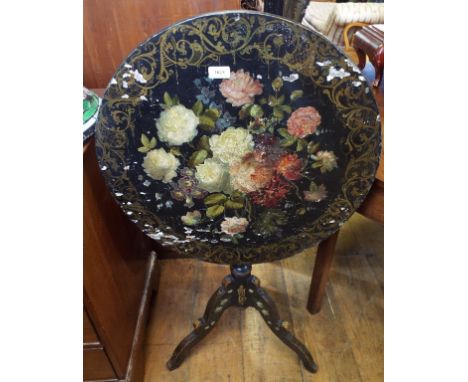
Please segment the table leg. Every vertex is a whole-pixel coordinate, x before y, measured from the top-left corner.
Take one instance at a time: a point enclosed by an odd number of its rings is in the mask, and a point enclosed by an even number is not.
[[[260,285],[260,281],[256,277],[251,274],[251,264],[231,266],[231,275],[225,277],[221,286],[214,295],[210,298],[204,314],[202,318],[196,321],[194,325],[195,329],[189,335],[184,338],[176,348],[172,356],[166,365],[169,370],[173,370],[180,366],[183,361],[188,355],[192,348],[206,336],[210,332],[225,310],[231,306],[235,306],[243,308],[252,307],[259,311],[265,321],[274,334],[279,337],[282,341],[298,355],[307,370],[313,373],[317,372],[318,368],[309,351],[287,328],[287,323],[280,319],[278,311],[272,299]]]
[[[307,308],[310,313],[313,314],[320,312],[325,291],[329,276],[339,231],[337,232],[319,244],[317,251],[316,259],[313,272],[309,294]]]
[[[225,309],[233,304],[232,300],[232,296],[228,291],[227,287],[232,283],[232,278],[228,275],[223,281],[222,285],[210,299],[205,310],[204,316],[193,323],[194,330],[181,341],[174,351],[170,359],[166,364],[166,365],[169,370],[173,370],[179,367],[183,361],[188,355],[191,349],[207,335],[212,329],[223,313]]]
[[[271,330],[277,337],[297,354],[302,361],[305,368],[312,373],[317,373],[318,367],[309,351],[302,342],[299,341],[288,329],[289,324],[287,322],[280,319],[279,313],[274,302],[264,289],[260,287],[260,281],[253,276],[248,291],[250,294],[249,299],[247,303],[258,311]]]

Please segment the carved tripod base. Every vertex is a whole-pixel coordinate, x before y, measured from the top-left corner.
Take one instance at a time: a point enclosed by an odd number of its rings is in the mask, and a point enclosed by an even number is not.
[[[277,309],[273,301],[266,291],[260,287],[260,282],[255,276],[251,274],[251,264],[237,266],[231,266],[231,275],[226,276],[217,291],[210,299],[207,305],[204,315],[194,323],[194,330],[180,342],[174,351],[172,356],[166,365],[169,370],[173,370],[180,366],[183,361],[188,355],[191,349],[199,342],[210,332],[225,310],[231,306],[236,306],[244,308],[253,307],[258,310],[269,327],[273,332],[277,336],[298,355],[307,370],[313,373],[317,372],[318,368],[306,347],[287,329],[288,323],[280,319]]]

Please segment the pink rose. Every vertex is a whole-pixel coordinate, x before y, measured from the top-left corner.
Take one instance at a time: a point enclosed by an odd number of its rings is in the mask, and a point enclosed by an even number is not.
[[[244,218],[232,217],[226,217],[222,223],[221,224],[221,231],[229,235],[234,235],[240,233],[245,232],[246,229],[248,225],[248,220]]]
[[[294,111],[289,118],[287,122],[287,129],[289,133],[295,137],[299,138],[303,138],[309,135],[314,133],[321,122],[321,117],[317,110],[311,106],[306,107],[301,107]]]
[[[244,69],[240,69],[236,72],[232,72],[230,78],[222,81],[219,87],[221,94],[226,98],[227,102],[236,107],[243,106],[241,105],[252,103],[255,96],[263,93],[263,86],[259,81],[252,78],[249,72],[244,72]]]

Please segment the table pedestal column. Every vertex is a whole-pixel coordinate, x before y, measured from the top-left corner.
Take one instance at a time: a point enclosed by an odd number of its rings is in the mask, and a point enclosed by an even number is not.
[[[277,336],[300,357],[306,369],[311,372],[315,373],[318,369],[310,353],[304,345],[287,329],[288,323],[280,319],[278,311],[272,299],[260,285],[260,280],[250,273],[252,268],[250,264],[243,265],[231,266],[231,274],[224,278],[222,284],[208,302],[204,315],[199,319],[194,322],[194,330],[180,342],[167,364],[167,369],[172,370],[180,366],[180,365],[187,356],[192,348],[210,332],[225,310],[231,306],[235,306],[243,308],[252,307],[259,311],[261,315],[273,333]]]

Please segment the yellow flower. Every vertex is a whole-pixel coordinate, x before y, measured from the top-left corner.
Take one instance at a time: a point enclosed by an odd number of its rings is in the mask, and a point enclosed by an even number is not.
[[[181,218],[182,222],[187,225],[192,226],[190,225],[195,225],[199,223],[201,219],[201,213],[198,211],[190,211],[192,212],[188,212],[183,216]]]
[[[209,192],[218,192],[227,191],[229,183],[229,176],[226,165],[216,159],[208,158],[201,164],[196,166],[196,172],[195,176],[199,183],[197,186]]]
[[[169,143],[171,145],[181,145],[184,143],[190,142],[198,134],[197,127],[199,123],[199,119],[192,110],[188,109],[182,105],[177,105],[169,108],[161,113],[159,118],[156,123],[158,134],[161,141]]]
[[[176,171],[180,164],[179,160],[172,154],[167,152],[163,148],[159,149],[155,149],[148,152],[145,157],[143,163],[143,167],[146,173],[152,178],[156,180],[161,180],[165,183],[169,182],[177,175]]]
[[[230,127],[220,135],[214,135],[209,138],[210,149],[213,153],[213,157],[228,165],[240,162],[244,155],[253,150],[254,144],[251,134],[246,129]]]
[[[331,151],[320,151],[315,154],[316,159],[319,161],[320,167],[322,173],[329,171],[332,171],[333,169],[338,167],[337,162],[337,158],[333,152]]]

